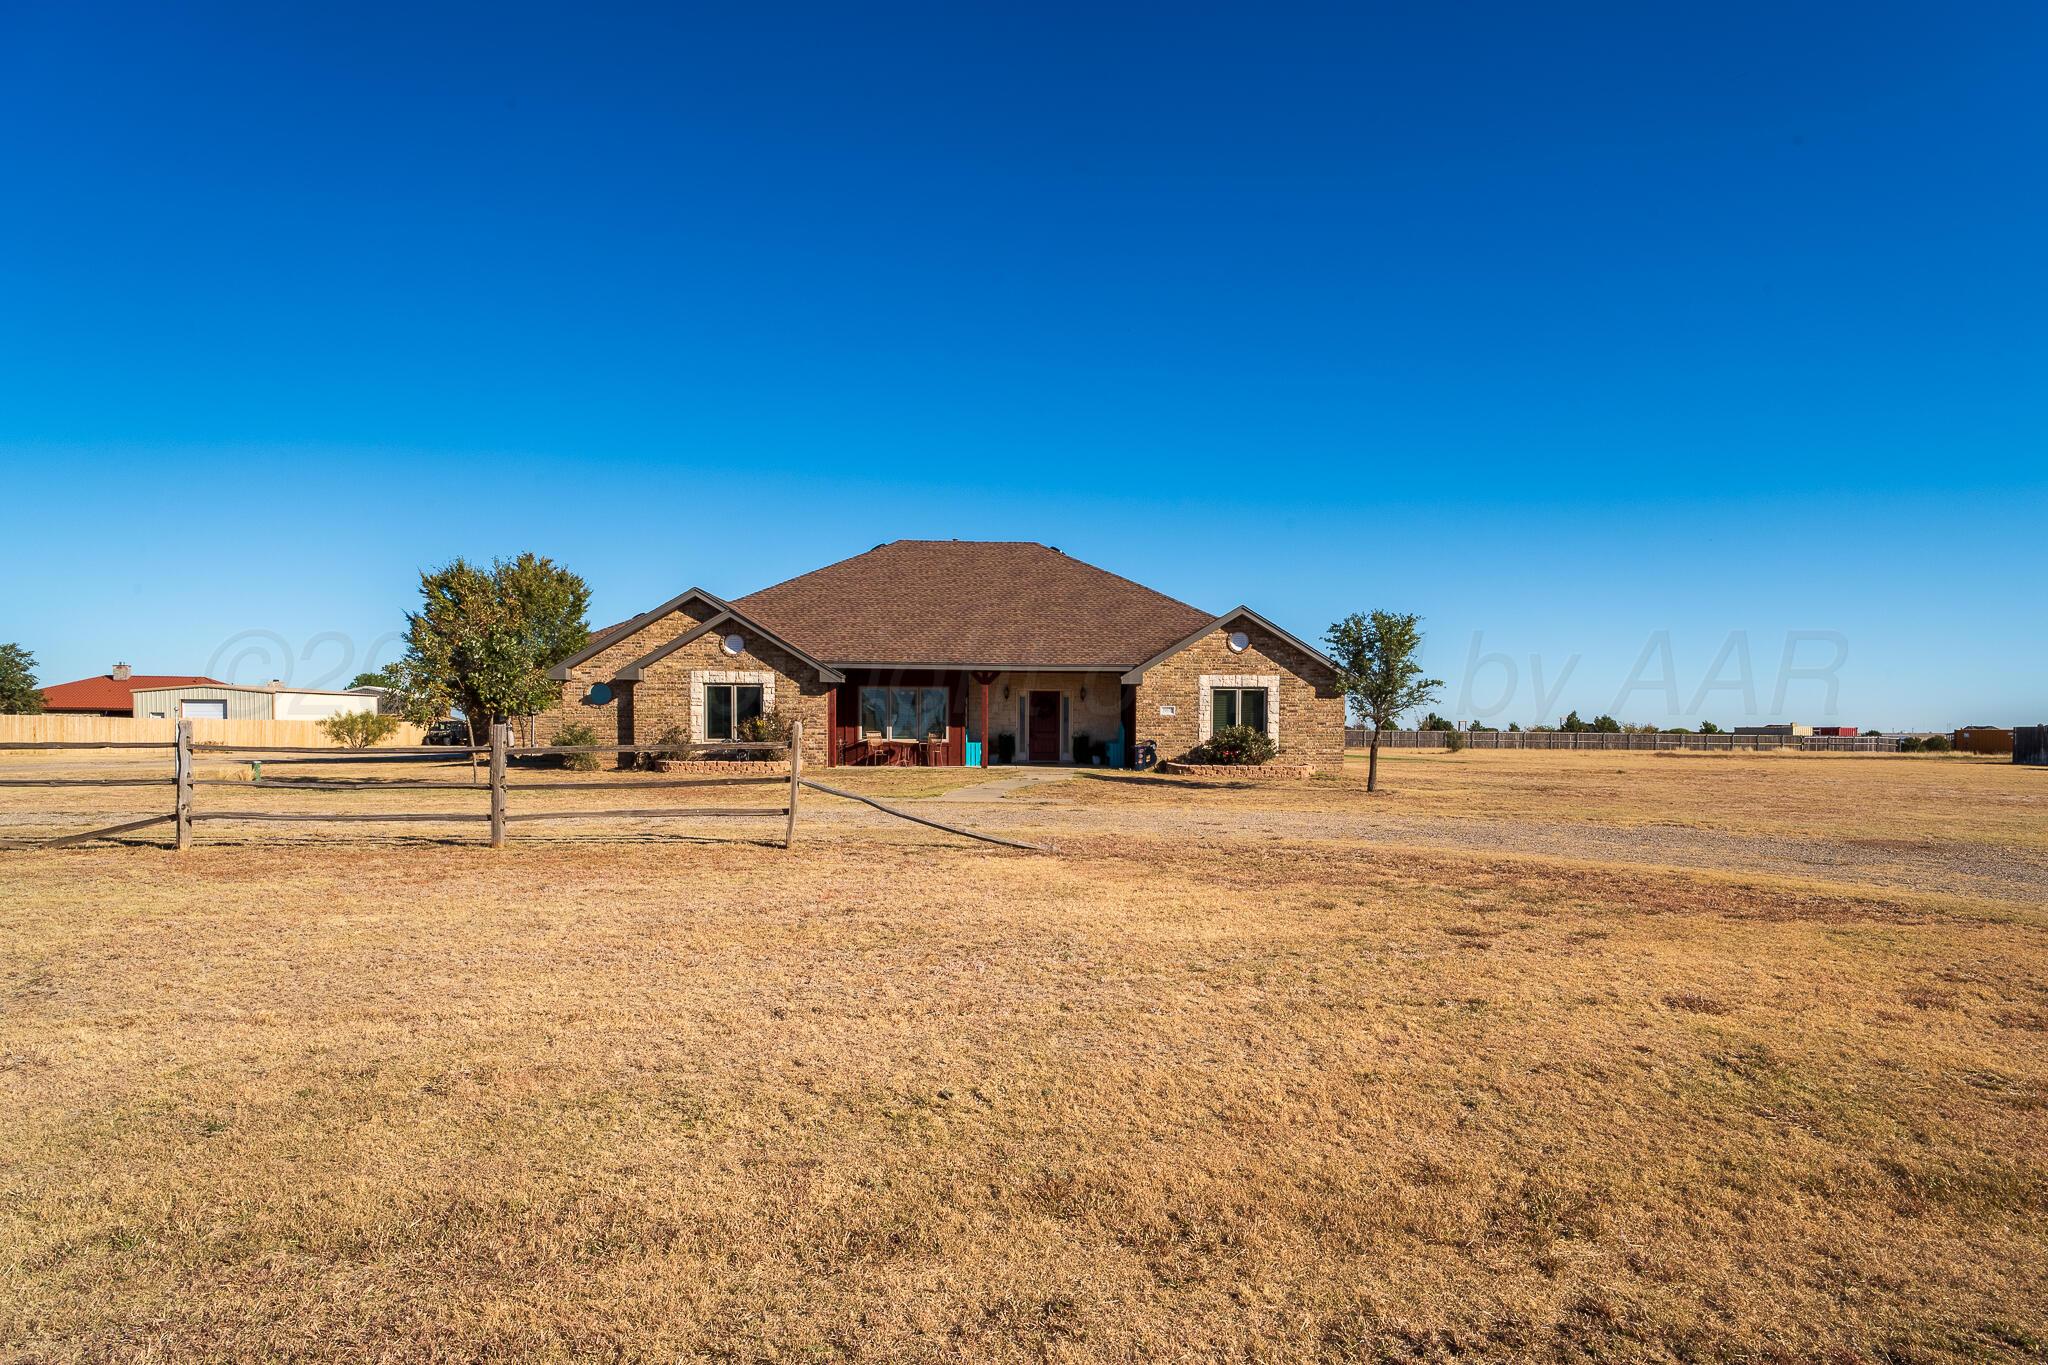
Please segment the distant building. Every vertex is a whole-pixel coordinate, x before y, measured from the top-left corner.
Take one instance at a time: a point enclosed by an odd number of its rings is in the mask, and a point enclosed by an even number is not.
[[[172,686],[136,689],[133,713],[137,718],[166,719],[322,720],[334,715],[352,712],[377,712],[380,697],[372,692],[329,691],[288,687],[278,680],[263,686],[242,686],[201,680]]]
[[[1812,726],[1792,723],[1756,726],[1738,726],[1732,731],[1736,736],[1789,737],[1812,736],[1815,732]]]
[[[1852,726],[1819,726],[1813,728],[1812,734],[1818,737],[1857,737],[1859,733],[1858,727]]]
[[[47,685],[41,688],[46,713],[126,717],[134,714],[133,694],[138,690],[189,685],[218,685],[213,679],[194,675],[153,675],[135,674],[127,663],[115,663],[109,673],[70,682]]]
[[[1986,754],[2008,755],[2014,752],[2014,733],[2012,729],[1992,726],[1966,726],[1956,730],[1951,737],[1954,748],[1960,752]]]

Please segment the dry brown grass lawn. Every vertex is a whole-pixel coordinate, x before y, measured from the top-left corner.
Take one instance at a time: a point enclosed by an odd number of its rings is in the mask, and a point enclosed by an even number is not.
[[[1023,820],[1078,819],[1053,860],[968,847],[876,817],[819,822],[798,850],[556,829],[495,855],[454,833],[208,827],[192,853],[134,847],[0,854],[0,1352],[22,1359],[1374,1360],[1459,1358],[2021,1360],[2048,1353],[2048,906],[1777,879],[1256,835],[1172,838],[1118,825],[1117,803],[1204,802],[1224,811],[1363,800],[1349,782],[1267,792],[1077,782],[1032,791]],[[2039,794],[1997,767],[1897,762],[1881,781],[1796,762],[1655,761],[1623,792],[1603,759],[1402,764],[1394,799],[1495,819],[1526,809],[1593,821],[1703,819],[1693,783],[1726,781],[1743,826],[1805,835],[1869,817],[1829,806],[1829,781],[1894,790],[1902,838],[1961,839]],[[18,828],[47,795],[0,798]],[[294,793],[241,800],[397,802]]]

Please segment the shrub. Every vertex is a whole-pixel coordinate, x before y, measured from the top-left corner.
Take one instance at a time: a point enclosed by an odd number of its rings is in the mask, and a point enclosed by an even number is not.
[[[1445,732],[1444,747],[1449,752],[1460,752],[1466,748],[1465,734],[1454,728]]]
[[[1917,738],[1909,735],[1901,738],[1898,743],[1898,752],[1904,753],[1919,752],[1922,746],[1921,741]]]
[[[563,725],[555,736],[554,744],[564,746],[595,745],[601,742],[596,730],[590,724],[578,721]],[[600,766],[600,755],[588,753],[559,755],[563,767],[574,771],[596,771]]]
[[[1222,765],[1257,765],[1272,761],[1277,751],[1275,744],[1263,730],[1249,725],[1234,725],[1217,730],[1202,748],[1202,761]]]
[[[739,740],[754,743],[787,743],[792,730],[792,718],[780,710],[765,712],[741,722],[738,728]],[[766,757],[759,753],[746,756],[755,758]]]
[[[672,724],[655,737],[654,743],[670,748],[672,752],[663,753],[645,752],[639,755],[640,765],[646,769],[658,772],[668,771],[671,765],[687,755],[682,750],[689,742],[689,738],[680,725]]]
[[[1948,736],[1937,734],[1929,736],[1920,743],[1921,752],[1946,753],[1951,751],[1953,746]]]
[[[333,715],[320,722],[320,729],[329,738],[341,746],[349,748],[368,748],[395,733],[401,723],[398,717],[385,715],[375,711],[359,711]]]

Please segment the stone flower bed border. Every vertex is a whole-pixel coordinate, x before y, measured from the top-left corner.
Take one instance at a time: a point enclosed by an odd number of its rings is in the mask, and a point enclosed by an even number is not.
[[[1281,762],[1271,762],[1261,765],[1204,764],[1167,761],[1158,766],[1163,775],[1204,779],[1282,781],[1305,780],[1315,772],[1313,765]]]

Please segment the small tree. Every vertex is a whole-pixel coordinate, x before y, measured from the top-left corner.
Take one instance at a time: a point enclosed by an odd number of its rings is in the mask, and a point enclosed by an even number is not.
[[[1710,721],[1701,721],[1697,733],[1704,735],[1710,735],[1722,733],[1721,727]]]
[[[1452,722],[1431,710],[1419,724],[1419,730],[1426,732],[1437,732],[1450,731],[1456,728]]]
[[[560,700],[559,686],[547,677],[547,669],[581,649],[590,637],[585,617],[590,592],[581,577],[529,552],[482,570],[459,558],[446,566],[421,574],[422,609],[408,616],[407,655],[389,671],[398,678],[400,707],[408,718],[423,724],[460,708],[469,726],[473,744],[497,721],[540,712]]]
[[[1400,714],[1433,701],[1443,681],[1425,677],[1415,657],[1422,642],[1418,616],[1376,610],[1367,615],[1353,614],[1332,625],[1324,637],[1340,670],[1342,686],[1352,710],[1371,726],[1368,766],[1368,791],[1376,791],[1377,761],[1381,732],[1397,723]]]
[[[395,733],[400,723],[398,716],[380,714],[376,711],[356,711],[335,714],[320,722],[321,731],[341,746],[349,748],[369,748]]]
[[[398,676],[391,667],[373,672],[359,672],[348,684],[348,691],[368,687],[397,688],[399,684]]]
[[[39,714],[44,711],[45,703],[35,672],[36,660],[32,653],[15,643],[0,644],[0,714]]]

